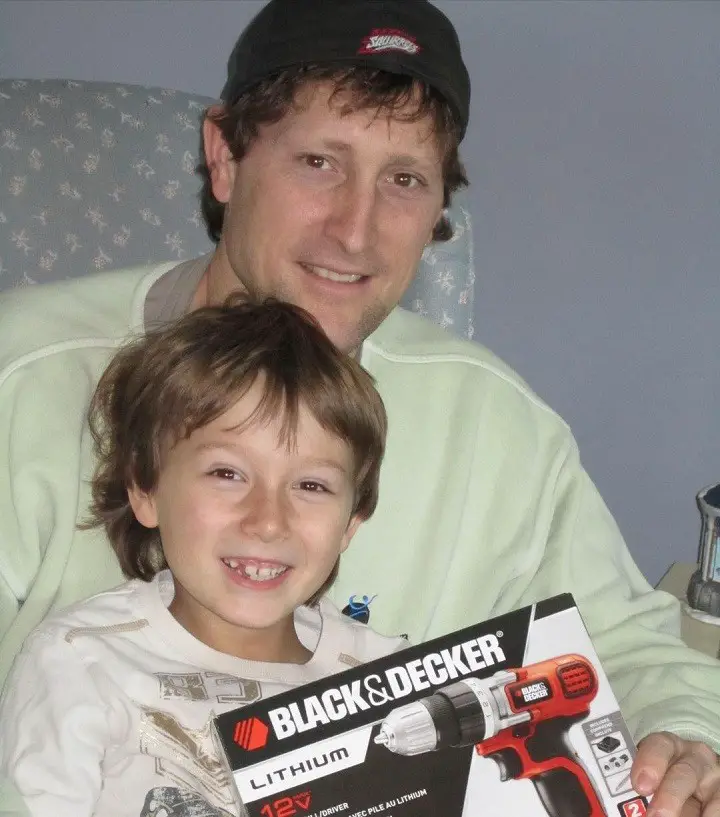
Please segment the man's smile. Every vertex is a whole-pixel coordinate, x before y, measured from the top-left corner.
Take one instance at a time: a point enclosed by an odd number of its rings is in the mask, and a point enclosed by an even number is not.
[[[357,273],[345,273],[319,266],[300,262],[302,267],[308,272],[321,278],[338,283],[355,283],[359,281],[363,278],[368,277]]]

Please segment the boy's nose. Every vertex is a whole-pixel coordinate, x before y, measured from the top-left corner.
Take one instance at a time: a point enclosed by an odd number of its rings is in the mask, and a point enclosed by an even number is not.
[[[244,534],[264,542],[270,542],[285,538],[289,534],[287,501],[279,491],[263,486],[255,486],[245,499],[241,524]]]

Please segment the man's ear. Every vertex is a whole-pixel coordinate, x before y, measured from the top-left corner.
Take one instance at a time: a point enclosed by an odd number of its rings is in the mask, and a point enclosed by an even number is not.
[[[434,243],[436,231],[441,224],[448,219],[448,211],[446,207],[442,207],[434,223],[427,241],[424,247],[427,247]]]
[[[361,515],[356,514],[351,517],[341,541],[340,553],[343,553],[348,547],[353,537],[361,525],[366,520]]]
[[[137,486],[133,485],[128,490],[128,497],[130,505],[137,520],[144,526],[148,528],[156,528],[158,525],[158,518],[156,504],[154,495],[140,490]]]
[[[218,202],[228,203],[234,183],[236,166],[229,147],[219,127],[210,117],[206,115],[203,124],[203,145],[206,163],[209,169],[212,191]],[[209,109],[209,114],[216,114],[222,111],[222,106],[214,106]]]

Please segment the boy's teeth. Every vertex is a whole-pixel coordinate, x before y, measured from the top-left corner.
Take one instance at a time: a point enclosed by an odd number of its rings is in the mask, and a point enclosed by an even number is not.
[[[336,282],[347,283],[353,283],[357,281],[362,277],[358,274],[353,274],[351,275],[338,273],[328,269],[315,266],[310,267],[312,272],[320,277]]]
[[[245,576],[255,581],[265,581],[279,576],[287,570],[287,566],[259,566],[255,564],[241,564],[240,560],[232,559],[223,559],[224,563],[231,569],[235,570],[239,569]]]

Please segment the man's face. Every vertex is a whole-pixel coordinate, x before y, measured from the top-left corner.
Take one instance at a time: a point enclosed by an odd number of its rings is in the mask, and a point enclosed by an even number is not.
[[[271,295],[303,307],[316,317],[332,341],[344,351],[355,350],[395,307],[412,280],[424,248],[441,214],[443,197],[442,156],[428,118],[415,122],[404,122],[367,110],[341,115],[342,97],[330,103],[331,85],[316,84],[302,90],[294,106],[280,122],[263,127],[244,158],[236,163],[213,125],[206,123],[206,146],[216,199],[227,204],[222,236],[208,274],[208,301],[219,302],[240,284],[254,295]]]
[[[300,406],[295,447],[281,442],[281,422],[246,423],[263,395],[258,382],[234,406],[218,418],[177,442],[165,455],[156,490],[147,495],[131,488],[130,498],[136,517],[146,526],[159,528],[163,551],[175,581],[175,594],[170,610],[182,625],[200,640],[221,651],[251,659],[271,661],[287,660],[297,645],[292,612],[314,595],[328,578],[341,552],[346,548],[360,520],[353,512],[355,489],[354,458],[349,445],[320,426],[305,405]]]

